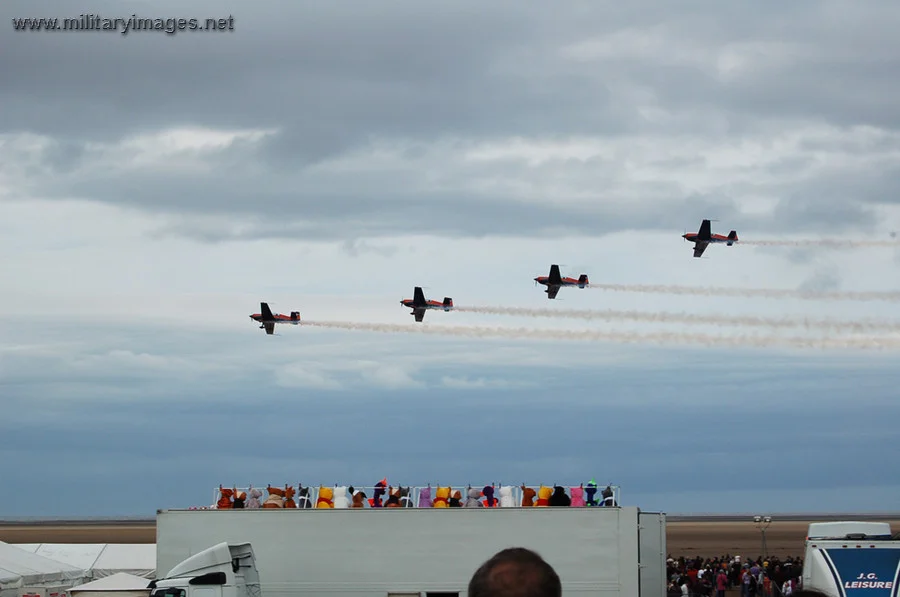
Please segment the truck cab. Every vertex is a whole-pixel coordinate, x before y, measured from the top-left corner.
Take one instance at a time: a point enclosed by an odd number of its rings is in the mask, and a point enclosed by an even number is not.
[[[219,543],[192,556],[183,561],[170,570],[163,579],[158,580],[151,584],[151,597],[261,597],[259,578],[252,547],[249,543],[237,544]]]
[[[896,597],[898,593],[898,576],[900,572],[900,540],[893,538],[889,522],[871,522],[839,521],[841,522],[813,523],[809,525],[802,576],[802,588],[822,591],[832,597]]]

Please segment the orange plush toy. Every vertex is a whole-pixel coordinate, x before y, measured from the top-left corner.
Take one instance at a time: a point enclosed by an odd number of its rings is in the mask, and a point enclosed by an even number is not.
[[[541,485],[538,490],[538,497],[537,501],[534,505],[537,507],[549,507],[550,502],[550,498],[553,492],[552,488]]]
[[[534,506],[534,498],[536,494],[535,490],[533,488],[527,487],[523,484],[521,487],[523,494],[522,503],[522,507],[529,507]]]
[[[262,506],[262,508],[283,508],[284,504],[283,496],[284,494],[283,490],[277,487],[270,486],[267,486],[268,496],[265,502]]]
[[[286,485],[284,491],[284,496],[285,500],[283,506],[285,508],[297,508],[297,505],[293,498],[295,490],[292,486]]]
[[[219,490],[221,496],[217,503],[217,509],[229,509],[233,508],[232,497],[234,494],[234,489],[226,489],[220,484]]]
[[[334,493],[331,487],[320,486],[319,491],[316,508],[334,508],[333,499]]]
[[[438,486],[436,489],[436,496],[433,501],[433,508],[449,508],[449,500],[451,489],[450,487],[444,487]]]

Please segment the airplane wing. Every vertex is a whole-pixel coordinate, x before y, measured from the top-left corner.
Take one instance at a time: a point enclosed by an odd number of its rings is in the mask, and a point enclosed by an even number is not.
[[[562,280],[559,267],[557,264],[552,264],[547,280],[549,284],[561,284]]]
[[[697,258],[701,257],[707,247],[709,243],[705,242],[699,242],[699,241],[695,243],[693,257]]]
[[[426,310],[424,309],[415,309],[413,312],[415,319],[416,322],[422,322],[424,318]]]
[[[555,299],[560,289],[560,286],[548,286],[547,290],[546,290],[548,298],[549,299]]]
[[[275,325],[274,322],[270,321],[265,323],[264,324],[267,335],[273,335],[274,333],[274,329]]]

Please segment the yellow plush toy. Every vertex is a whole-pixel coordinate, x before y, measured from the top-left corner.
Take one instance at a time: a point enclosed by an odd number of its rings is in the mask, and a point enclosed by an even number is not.
[[[333,500],[334,494],[333,488],[320,485],[316,508],[334,508]]]
[[[540,485],[538,492],[538,499],[534,505],[537,507],[549,507],[549,501],[553,491],[551,487]]]
[[[436,496],[433,501],[433,508],[449,508],[449,500],[451,489],[450,487],[442,487],[438,486],[436,490]]]

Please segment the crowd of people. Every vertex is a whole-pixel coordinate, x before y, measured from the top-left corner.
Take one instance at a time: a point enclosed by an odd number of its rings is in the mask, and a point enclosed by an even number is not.
[[[783,560],[777,557],[745,559],[740,556],[725,555],[713,558],[667,558],[668,597],[724,597],[725,591],[740,589],[742,597],[788,597],[799,588],[803,562],[801,558],[788,557]]]

